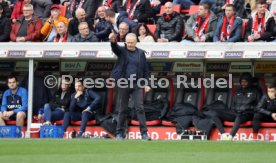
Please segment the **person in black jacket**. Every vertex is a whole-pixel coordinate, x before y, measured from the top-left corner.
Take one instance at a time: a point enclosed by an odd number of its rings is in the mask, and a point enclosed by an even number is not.
[[[97,18],[95,25],[96,23],[95,28],[95,33],[98,38],[100,42],[108,41],[109,40],[108,37],[112,30],[112,28],[110,24],[105,20],[106,15],[105,12],[106,10],[104,6],[102,6],[98,8],[97,12],[98,20]]]
[[[3,8],[1,4],[0,7],[0,42],[8,42],[10,39],[11,25],[11,21],[3,15]]]
[[[93,25],[93,21],[90,19],[86,18],[86,13],[84,9],[80,8],[78,8],[75,13],[75,18],[72,19],[69,23],[68,27],[68,31],[69,35],[73,36],[72,37],[78,34],[79,33],[78,26],[81,22],[87,22],[88,24],[89,29],[92,31],[94,30]]]
[[[243,73],[240,78],[240,84],[241,86],[235,93],[232,100],[231,109],[223,109],[215,110],[217,116],[223,121],[230,121],[234,122],[234,125],[232,129],[230,134],[225,133],[224,128],[219,128],[220,133],[221,131],[222,137],[220,137],[224,140],[232,140],[232,139],[236,134],[241,124],[245,122],[253,119],[254,110],[260,98],[260,94],[258,90],[254,87],[252,85],[252,78],[251,74],[247,73]],[[216,124],[216,126],[223,126],[222,123],[220,124]]]
[[[173,4],[171,2],[167,2],[165,5],[165,13],[158,19],[157,24],[156,31],[156,35],[158,39],[158,42],[168,42],[177,41],[177,42],[181,41],[182,37],[183,29],[183,21],[179,14],[174,12],[173,8]]]
[[[115,13],[113,10],[109,9],[107,10],[106,11],[106,21],[110,23],[112,28],[113,32],[118,33],[119,29],[119,25],[123,22],[127,23],[129,26],[129,31],[131,32],[135,32],[138,27],[138,23],[137,23],[132,20],[128,18],[128,16],[127,12],[123,11],[118,12],[120,13]]]
[[[10,18],[11,16],[11,12],[12,14],[11,8],[9,6],[8,2],[4,1],[5,0],[0,0],[0,5],[1,5],[3,10],[2,15],[5,17]]]
[[[115,66],[112,71],[112,78],[116,81],[118,85],[119,101],[119,108],[116,139],[120,140],[124,139],[124,131],[126,131],[125,125],[126,119],[126,113],[128,109],[129,98],[131,94],[134,102],[134,107],[137,113],[137,119],[139,120],[142,139],[147,140],[151,140],[147,133],[147,129],[144,108],[143,91],[142,87],[144,86],[145,92],[150,92],[150,87],[144,83],[138,83],[139,79],[143,79],[148,80],[150,75],[148,65],[146,61],[145,51],[136,47],[137,41],[137,36],[132,33],[127,34],[126,39],[126,46],[122,47],[118,45],[115,39],[115,34],[111,33],[109,37],[111,41],[111,45],[112,51],[116,54],[118,58]],[[123,87],[119,85],[121,80],[125,79],[126,80],[132,76],[134,76],[134,80],[133,83],[128,82],[127,87]]]
[[[84,86],[83,82],[79,79],[75,84],[75,90],[76,92],[71,95],[71,99],[70,103],[69,112],[66,112],[64,116],[64,117],[62,126],[65,132],[72,118],[73,121],[77,121],[81,120],[81,124],[79,132],[77,136],[77,137],[81,137],[85,131],[86,127],[88,121],[93,119],[95,115],[99,105],[101,97],[95,92],[91,89],[86,89]]]
[[[68,81],[68,80],[63,79],[61,83],[61,85],[60,89],[56,91],[50,102],[44,105],[44,125],[51,125],[51,122],[56,122],[54,121],[62,120],[65,112],[69,110],[69,107],[71,95],[70,88],[70,84]]]
[[[253,123],[253,139],[257,139],[257,135],[259,131],[261,121],[270,122],[275,122],[276,120],[276,83],[272,83],[267,85],[267,94],[263,95],[263,96],[259,102],[256,109],[257,112],[254,114]]]
[[[123,3],[123,10],[127,11],[128,15],[128,17],[136,22],[142,23],[146,23],[148,19],[152,17],[152,9],[149,0],[124,0]]]

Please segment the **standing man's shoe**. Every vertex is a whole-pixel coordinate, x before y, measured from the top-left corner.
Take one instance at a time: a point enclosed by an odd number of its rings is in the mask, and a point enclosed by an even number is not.
[[[151,137],[146,133],[143,133],[142,136],[142,140],[144,140],[151,141]]]
[[[116,140],[124,140],[124,138],[122,134],[123,133],[120,133],[116,135]]]

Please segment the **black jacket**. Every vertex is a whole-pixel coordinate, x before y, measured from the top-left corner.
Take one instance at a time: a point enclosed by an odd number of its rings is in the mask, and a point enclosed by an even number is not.
[[[120,23],[124,22],[128,24],[129,26],[129,32],[135,32],[138,27],[138,23],[137,23],[132,20],[128,18],[128,13],[124,11],[120,11],[116,21],[116,24],[119,30],[119,27]]]
[[[272,40],[276,39],[276,21],[274,17],[270,17],[267,21],[266,23],[266,27],[265,31],[258,40],[269,41],[274,41]],[[251,35],[252,28],[253,24],[253,20],[251,16],[250,18],[246,29],[246,38],[250,35]]]
[[[11,26],[11,22],[10,19],[9,19],[5,17],[1,16],[0,19],[0,42],[8,42],[10,39]]]
[[[111,34],[112,29],[111,25],[104,19],[99,19],[99,22],[96,24],[95,29],[95,33],[98,38],[100,42],[108,41],[110,39],[108,39],[110,32]]]
[[[112,50],[116,55],[118,58],[114,67],[112,71],[112,79],[113,77],[116,81],[117,80],[124,77],[126,72],[126,70],[125,72],[128,62],[128,51],[126,47],[122,47],[117,44],[117,42],[112,43],[111,41],[111,46]],[[138,67],[137,79],[142,78],[149,79],[150,73],[148,65],[146,60],[145,51],[141,49],[137,48],[136,47],[136,52],[139,53],[139,58],[140,58],[139,62]]]
[[[137,19],[139,23],[140,22],[147,22],[148,18],[151,18],[152,16],[152,10],[149,0],[140,0],[139,4],[137,5],[133,15],[133,19]],[[131,10],[135,4],[136,4],[137,0],[132,0],[130,8]],[[128,1],[124,4],[123,9],[124,10],[126,11]]]
[[[68,27],[68,31],[69,35],[74,36],[78,34],[79,32],[78,28],[79,22],[77,18],[72,19],[69,23]],[[90,30],[93,31],[94,31],[93,25],[93,21],[89,19],[86,19],[86,21],[88,24]]]
[[[63,99],[61,99],[62,90],[60,89],[57,91],[56,91],[51,100],[50,103],[53,108],[62,108],[66,111],[70,110],[69,109],[70,102],[71,98],[71,93],[70,91],[66,92]]]
[[[3,11],[2,15],[8,18],[12,17],[11,16],[12,11],[11,8],[10,8],[8,3],[3,0],[3,1],[4,2],[0,3],[1,7],[2,5]]]
[[[183,29],[183,21],[179,14],[177,13],[173,13],[172,16],[171,20],[165,20],[166,14],[165,14],[159,18],[157,22],[156,33],[157,37],[160,38],[160,34],[165,34],[165,38],[169,40],[170,41],[181,41],[182,37]]]
[[[256,110],[261,113],[269,116],[273,113],[276,113],[276,99],[271,100],[266,93],[261,99],[258,104]]]
[[[79,34],[75,35],[72,39],[71,42],[98,42],[98,39],[94,32],[90,31],[89,35],[85,38],[81,37],[81,35]]]
[[[248,87],[243,89],[243,88],[238,89],[235,94],[232,100],[231,109],[238,113],[253,113],[257,105],[261,95],[260,96],[260,92],[256,88],[251,85],[253,85],[253,81],[252,77],[250,73],[243,73],[240,78],[240,84],[242,80],[244,80],[248,81]]]
[[[99,2],[101,1],[97,0],[86,0],[83,5],[82,7],[85,11],[86,13],[86,17],[89,19],[94,19],[97,9],[100,3]]]

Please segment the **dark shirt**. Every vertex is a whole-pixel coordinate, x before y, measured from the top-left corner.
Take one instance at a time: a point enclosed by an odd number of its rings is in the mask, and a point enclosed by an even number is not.
[[[17,34],[18,37],[23,37],[27,36],[27,32],[28,22],[30,21],[27,21],[24,19]]]
[[[133,51],[128,51],[128,63],[126,69],[126,78],[128,78],[133,74],[137,75],[134,77],[137,78],[139,59],[139,53],[138,55],[137,50],[134,51],[132,52]]]

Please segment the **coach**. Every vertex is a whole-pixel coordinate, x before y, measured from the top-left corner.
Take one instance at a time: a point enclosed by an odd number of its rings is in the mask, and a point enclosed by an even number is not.
[[[117,128],[117,132],[116,139],[120,140],[124,139],[124,131],[126,131],[125,127],[126,117],[126,112],[128,108],[128,104],[130,95],[131,95],[134,102],[134,108],[135,108],[140,125],[140,130],[142,139],[147,140],[152,139],[148,136],[147,131],[146,121],[144,109],[143,92],[143,87],[145,90],[145,92],[149,92],[151,88],[144,82],[142,87],[137,84],[138,79],[142,79],[143,78],[148,81],[149,77],[149,70],[145,55],[145,51],[140,49],[136,47],[137,41],[137,36],[132,33],[127,34],[126,39],[126,43],[125,41],[126,46],[122,47],[117,44],[114,33],[110,33],[109,37],[111,44],[112,51],[116,54],[118,58],[115,66],[112,71],[112,76],[117,82],[117,86],[121,78],[127,79],[134,75],[135,75],[135,79],[132,87],[129,81],[128,86],[123,88],[118,85],[119,101],[119,110]]]

